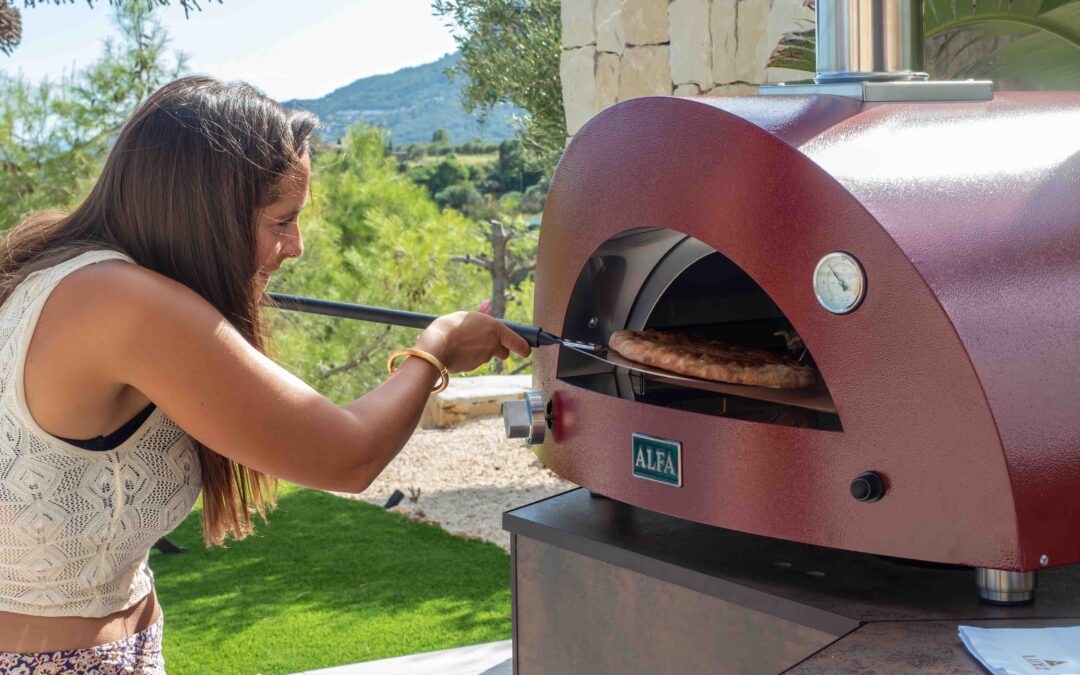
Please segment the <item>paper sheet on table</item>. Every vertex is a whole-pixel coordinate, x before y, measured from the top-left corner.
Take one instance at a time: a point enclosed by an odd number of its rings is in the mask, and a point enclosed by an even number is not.
[[[988,670],[996,675],[1080,675],[1080,627],[1063,627],[1028,629],[999,628],[994,630],[960,625],[959,637],[967,648]]]

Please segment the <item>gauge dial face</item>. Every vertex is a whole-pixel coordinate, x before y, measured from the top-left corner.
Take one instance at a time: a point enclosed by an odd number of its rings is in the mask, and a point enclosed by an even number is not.
[[[826,254],[819,262],[814,270],[813,285],[815,294],[820,304],[829,311],[838,314],[848,313],[856,309],[865,296],[866,286],[865,274],[858,260],[849,254],[839,251]]]

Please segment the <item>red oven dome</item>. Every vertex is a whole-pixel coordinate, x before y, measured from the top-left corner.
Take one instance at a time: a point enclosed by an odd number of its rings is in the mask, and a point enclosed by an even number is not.
[[[537,453],[552,470],[587,488],[618,500],[694,521],[790,540],[914,559],[1014,570],[1080,562],[1080,413],[1080,117],[1079,93],[999,93],[990,101],[951,103],[866,103],[827,95],[712,99],[642,98],[619,104],[594,117],[572,140],[553,179],[542,224],[536,286],[536,324],[568,338],[601,342],[617,329],[677,326],[762,343],[783,330],[798,334],[821,375],[826,406],[698,391],[602,365],[553,347],[538,351],[536,384],[551,405],[553,429]],[[849,254],[865,273],[866,295],[854,311],[833,314],[814,297],[813,276],[818,261],[833,251]],[[682,487],[638,479],[630,466],[633,433],[681,443]],[[884,495],[869,503],[852,498],[853,483],[868,472],[880,477]]]

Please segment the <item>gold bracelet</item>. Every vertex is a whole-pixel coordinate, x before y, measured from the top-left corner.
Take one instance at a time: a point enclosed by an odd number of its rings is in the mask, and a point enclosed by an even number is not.
[[[438,358],[425,351],[413,348],[402,348],[394,351],[390,356],[387,363],[388,373],[393,374],[398,368],[397,359],[403,356],[407,357],[412,356],[418,357],[428,362],[439,371],[440,379],[432,389],[432,393],[438,393],[446,389],[449,383],[449,373],[447,369]]]

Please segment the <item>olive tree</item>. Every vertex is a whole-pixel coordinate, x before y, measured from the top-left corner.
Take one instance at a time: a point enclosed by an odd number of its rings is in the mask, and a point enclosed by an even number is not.
[[[566,131],[560,79],[561,26],[559,0],[434,0],[432,9],[456,30],[455,38],[463,56],[449,75],[463,77],[462,103],[468,111],[487,111],[499,103],[508,102],[526,111],[519,133],[529,158],[547,171],[553,168],[565,144]]]

